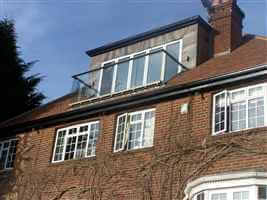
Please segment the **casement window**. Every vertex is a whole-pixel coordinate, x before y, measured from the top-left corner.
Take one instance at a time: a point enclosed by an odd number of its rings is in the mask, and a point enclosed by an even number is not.
[[[14,167],[14,163],[16,155],[16,149],[18,141],[19,140],[13,139],[9,139],[11,140],[0,141],[0,170],[10,169]]]
[[[155,109],[149,109],[151,110],[146,110],[130,113],[128,113],[118,116],[117,120],[117,124],[115,140],[114,147],[114,152],[119,152],[117,151],[136,149],[142,148],[149,147],[153,146],[154,133],[155,119]]]
[[[78,159],[82,158],[95,156],[96,146],[96,145],[98,138],[100,132],[99,121],[95,121],[89,123],[77,125],[61,129],[58,130],[57,133],[53,157],[53,162],[58,162],[66,160]]]
[[[266,115],[267,109],[267,84],[254,85],[256,86],[247,87],[235,90],[227,91],[226,90],[214,95],[213,102],[213,134],[217,134],[228,131],[231,132],[243,130],[253,128],[262,127],[267,125],[267,119]]]

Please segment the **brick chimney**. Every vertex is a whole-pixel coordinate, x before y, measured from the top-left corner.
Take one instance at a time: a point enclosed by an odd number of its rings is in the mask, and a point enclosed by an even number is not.
[[[209,22],[214,29],[214,47],[213,52],[215,57],[217,56],[224,55],[229,53],[239,46],[242,40],[242,30],[243,26],[242,23],[245,16],[243,12],[237,4],[236,0],[209,0],[209,6],[206,6],[210,17]]]

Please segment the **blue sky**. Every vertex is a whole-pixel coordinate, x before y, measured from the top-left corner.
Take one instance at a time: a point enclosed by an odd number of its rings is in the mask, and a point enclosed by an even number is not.
[[[40,84],[39,89],[48,97],[46,102],[57,98],[69,92],[72,85],[72,80],[71,76],[88,70],[90,61],[85,51],[113,41],[119,40],[126,37],[163,25],[177,21],[195,15],[200,15],[206,19],[207,15],[199,0],[0,0],[0,17],[7,16],[15,20],[18,37],[18,44],[21,48],[22,56],[25,61],[40,60],[33,68],[32,73],[40,73],[45,77],[44,81]],[[247,15],[244,24],[244,32],[247,32],[260,35],[267,35],[267,0],[239,0],[239,5]]]

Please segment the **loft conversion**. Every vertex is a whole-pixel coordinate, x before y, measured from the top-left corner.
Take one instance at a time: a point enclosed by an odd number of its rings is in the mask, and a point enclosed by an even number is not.
[[[76,80],[75,85],[77,92],[77,101],[98,97],[121,93],[125,91],[138,89],[163,83],[171,79],[173,76],[182,71],[182,69],[187,69],[181,63],[181,56],[182,40],[178,40],[162,45],[121,57],[110,60],[102,63],[100,67],[87,72],[72,77]]]

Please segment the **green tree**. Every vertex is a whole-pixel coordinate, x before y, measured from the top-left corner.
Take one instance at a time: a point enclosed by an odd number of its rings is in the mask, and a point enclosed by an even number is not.
[[[0,110],[1,110],[0,121],[3,121],[39,106],[45,98],[44,94],[38,91],[37,87],[43,77],[38,74],[29,76],[26,76],[26,73],[29,72],[32,67],[36,61],[27,63],[20,56],[19,48],[17,45],[17,38],[14,24],[13,20],[8,19],[0,20],[0,76],[1,99]]]

